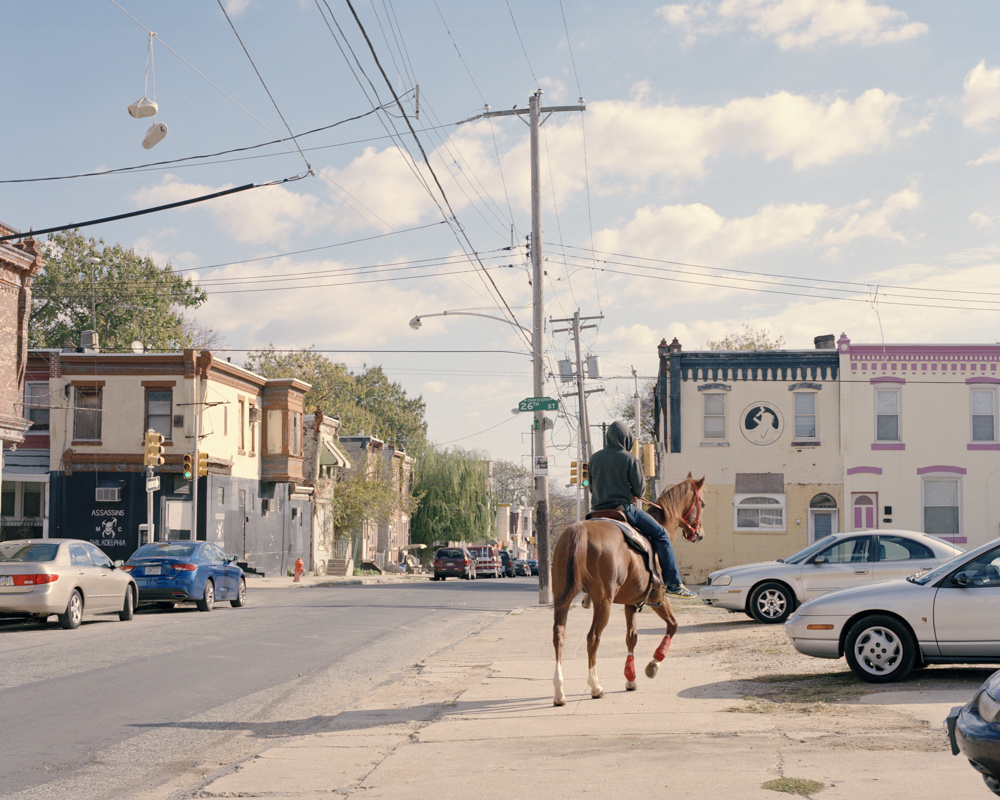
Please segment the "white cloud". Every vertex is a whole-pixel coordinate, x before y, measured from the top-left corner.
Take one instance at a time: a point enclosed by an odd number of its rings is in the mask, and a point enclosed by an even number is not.
[[[440,381],[427,381],[421,385],[422,394],[427,395],[437,395],[444,394],[448,391],[448,387],[447,383]]]
[[[686,42],[690,43],[699,35],[711,35],[745,26],[763,39],[774,40],[782,50],[805,49],[822,43],[853,44],[868,46],[907,40],[927,33],[929,26],[918,22],[909,22],[905,12],[883,5],[873,5],[867,0],[719,0],[697,0],[693,3],[668,5],[657,10],[668,23],[684,33]]]
[[[984,61],[983,60],[965,76],[963,100],[963,122],[968,127],[983,127],[1000,117],[1000,68],[987,68]]]
[[[973,165],[982,165],[1000,162],[1000,146],[999,146],[985,152],[982,156],[970,162]]]
[[[969,219],[975,227],[986,229],[997,227],[1000,223],[1000,216],[996,215],[991,215],[977,211],[969,214]]]
[[[749,217],[728,219],[704,204],[677,205],[640,208],[631,220],[619,230],[602,230],[595,235],[595,248],[600,251],[622,253],[719,266],[737,263],[750,257],[791,249],[839,248],[863,238],[906,242],[906,237],[892,227],[893,221],[905,212],[916,208],[921,199],[918,191],[908,188],[889,197],[881,206],[873,208],[871,201],[863,201],[841,209],[834,209],[822,204],[773,204],[765,206]]]

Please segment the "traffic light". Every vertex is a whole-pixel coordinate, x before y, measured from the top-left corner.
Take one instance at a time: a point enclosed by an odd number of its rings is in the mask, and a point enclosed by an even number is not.
[[[144,439],[144,466],[160,466],[164,463],[163,450],[163,443],[164,439],[163,435],[156,432],[151,429],[146,432]]]
[[[578,481],[578,461],[572,461],[571,464],[570,480],[570,484],[576,484]]]
[[[589,487],[589,482],[588,465],[586,462],[582,462],[580,468],[580,481],[583,487]]]
[[[205,477],[208,473],[208,456],[207,452],[199,452],[198,457],[198,469],[197,473],[199,477]]]
[[[190,454],[184,454],[183,459],[182,478],[189,481],[193,475],[193,456]]]
[[[648,478],[656,476],[655,457],[655,448],[653,444],[645,443],[641,447],[643,472],[644,476]]]

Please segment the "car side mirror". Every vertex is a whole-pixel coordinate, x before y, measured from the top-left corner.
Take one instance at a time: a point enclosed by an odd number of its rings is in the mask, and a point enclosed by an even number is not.
[[[963,587],[967,587],[970,583],[968,577],[965,572],[961,572],[951,577],[951,584],[955,586]]]
[[[125,562],[122,560],[115,560],[111,565],[112,569],[120,569],[124,566]]]
[[[812,563],[817,564],[823,564],[827,563],[827,557],[822,555],[815,557]]]
[[[227,556],[227,559],[228,563],[233,563],[237,561],[238,557],[239,556],[233,555],[229,555],[231,556]]]

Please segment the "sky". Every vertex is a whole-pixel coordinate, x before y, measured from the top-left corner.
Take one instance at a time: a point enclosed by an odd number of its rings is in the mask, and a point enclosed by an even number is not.
[[[587,106],[544,116],[539,138],[546,371],[558,376],[558,361],[575,357],[573,340],[559,320],[589,316],[581,351],[600,360],[600,378],[586,377],[591,425],[606,423],[657,375],[657,343],[676,338],[689,351],[751,326],[794,348],[812,348],[814,336],[846,333],[854,342],[979,343],[1000,341],[1000,4],[991,0],[700,0],[684,3],[590,0],[172,0],[5,0],[0,69],[5,112],[0,135],[0,220],[21,231],[79,223],[254,185],[225,197],[80,229],[84,235],[127,246],[198,281],[210,299],[191,317],[223,337],[217,352],[239,363],[251,350],[313,348],[356,371],[375,364],[425,404],[430,441],[530,466],[532,416],[511,411],[533,394],[530,345],[514,324],[531,328],[529,127],[520,115],[481,117],[487,111],[523,109],[540,89],[542,106]],[[547,442],[553,489],[565,485],[578,442],[574,385],[549,378],[545,395],[562,400]],[[144,95],[159,104],[155,118],[133,119],[126,108]],[[167,124],[167,136],[148,151],[140,143],[151,124]]]

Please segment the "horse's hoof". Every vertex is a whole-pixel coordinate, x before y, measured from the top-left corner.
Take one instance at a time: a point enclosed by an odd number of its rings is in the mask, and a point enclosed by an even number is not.
[[[626,691],[633,691],[637,690],[638,686],[637,682],[631,681],[626,682]]]
[[[603,689],[591,693],[593,694],[591,695],[593,699],[600,699],[604,697],[604,694]]]
[[[645,670],[645,673],[648,678],[654,678],[658,672],[659,664],[656,660],[649,662]]]
[[[559,699],[557,698],[553,700],[553,705],[557,707],[559,707],[564,706],[566,702],[565,699]]]

